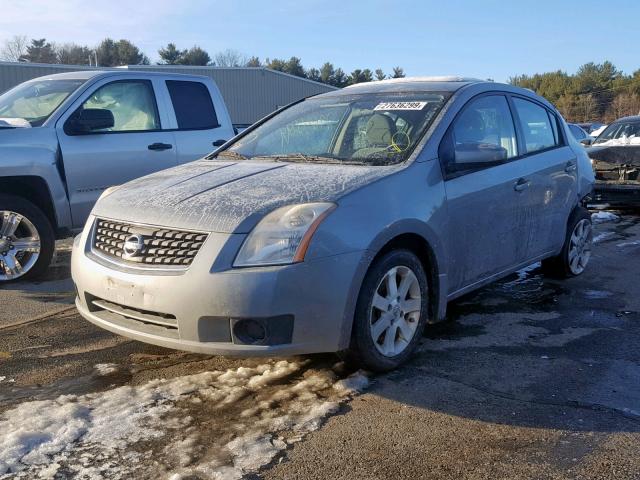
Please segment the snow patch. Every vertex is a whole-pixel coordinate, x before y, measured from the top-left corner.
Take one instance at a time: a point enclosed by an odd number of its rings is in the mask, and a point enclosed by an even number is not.
[[[364,371],[340,380],[333,369],[303,370],[305,362],[284,360],[251,367],[207,372],[169,379],[156,379],[142,385],[124,386],[93,394],[61,396],[53,400],[26,402],[4,412],[0,417],[0,478],[16,473],[24,478],[48,478],[69,474],[77,478],[101,478],[107,473],[110,478],[130,478],[152,452],[140,453],[131,448],[143,441],[147,445],[159,440],[165,446],[159,456],[168,462],[161,476],[177,480],[184,478],[238,479],[247,474],[256,472],[289,446],[321,426],[325,418],[339,409],[341,403],[364,389],[370,383]],[[197,428],[214,417],[213,431],[204,436]],[[95,370],[112,373],[113,364],[101,364]],[[189,409],[199,416],[206,412],[202,420],[194,420]]]
[[[359,371],[342,380],[340,380],[333,385],[333,388],[341,394],[344,395],[349,395],[361,392],[368,387],[369,383],[369,379],[367,375],[363,371]]]
[[[628,137],[624,135],[622,137],[610,139],[606,141],[595,144],[595,146],[629,146],[640,145],[640,137],[633,135]]]
[[[640,245],[640,240],[635,240],[637,241],[631,241],[618,243],[616,246],[619,247],[624,247]]]
[[[592,242],[595,244],[600,243],[615,235],[615,233],[613,232],[604,232],[602,233],[597,235],[593,238]]]
[[[94,367],[97,372],[99,376],[105,376],[110,375],[117,372],[119,370],[119,366],[116,364],[110,363],[106,363],[104,364],[98,364],[94,365]]]
[[[611,212],[607,211],[599,211],[591,214],[591,219],[594,224],[598,224],[608,222],[614,222],[619,220],[619,216]]]

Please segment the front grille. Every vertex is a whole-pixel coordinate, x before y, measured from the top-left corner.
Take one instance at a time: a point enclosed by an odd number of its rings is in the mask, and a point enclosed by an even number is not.
[[[142,226],[102,219],[96,221],[93,243],[94,250],[109,257],[134,264],[153,266],[188,267],[200,249],[207,237],[205,233],[177,230],[155,227]],[[125,251],[125,241],[133,239],[141,239],[141,248],[132,255]]]

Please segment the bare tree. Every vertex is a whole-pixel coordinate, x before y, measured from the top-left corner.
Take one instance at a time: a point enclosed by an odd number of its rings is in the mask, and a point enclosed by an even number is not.
[[[28,38],[22,35],[16,35],[5,41],[0,51],[0,60],[16,62],[21,60],[19,59],[27,53],[27,47],[29,43]]]
[[[215,66],[222,67],[238,67],[246,65],[248,61],[247,57],[241,53],[235,50],[231,49],[226,49],[226,50],[219,52],[214,55],[213,62]]]
[[[609,123],[622,117],[640,114],[640,95],[632,93],[621,93],[616,95],[609,108],[605,117],[605,121]]]

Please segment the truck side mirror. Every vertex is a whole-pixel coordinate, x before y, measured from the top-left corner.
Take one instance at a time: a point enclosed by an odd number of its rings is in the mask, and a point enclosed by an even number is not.
[[[96,131],[114,127],[115,122],[113,114],[110,110],[104,109],[78,109],[68,120],[65,125],[64,130],[69,135],[77,135],[88,134]]]

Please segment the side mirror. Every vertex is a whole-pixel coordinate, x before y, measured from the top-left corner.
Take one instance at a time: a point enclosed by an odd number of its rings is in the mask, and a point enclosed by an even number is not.
[[[580,143],[585,146],[590,146],[593,144],[594,140],[592,137],[587,137],[580,140]]]
[[[460,167],[469,166],[473,168],[500,164],[507,159],[507,150],[500,146],[492,144],[480,143],[463,143],[455,146],[455,161]]]
[[[69,119],[65,125],[65,132],[69,135],[79,135],[86,134],[113,127],[115,123],[113,114],[110,110],[102,109],[78,109]]]

